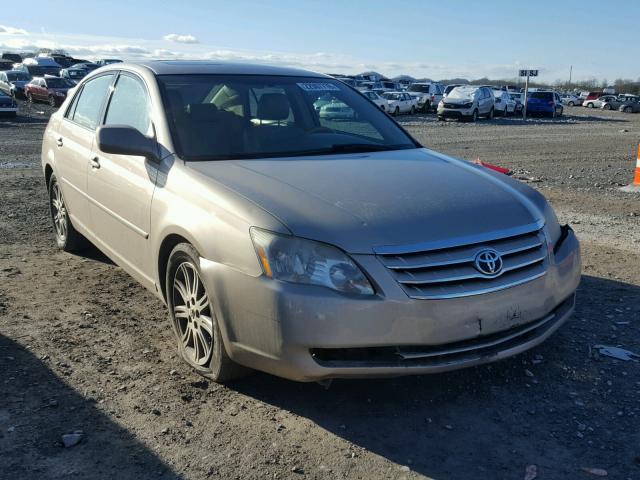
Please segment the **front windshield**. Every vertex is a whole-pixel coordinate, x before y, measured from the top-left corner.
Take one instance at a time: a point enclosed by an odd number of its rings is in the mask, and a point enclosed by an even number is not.
[[[430,85],[420,85],[414,84],[409,86],[408,91],[410,92],[429,93],[430,89]]]
[[[234,75],[163,75],[158,77],[178,154],[186,160],[219,160],[224,159],[316,155],[346,152],[359,152],[418,148],[413,140],[378,108],[357,92],[337,80],[311,77]]]
[[[448,95],[448,97],[453,99],[458,98],[470,98],[474,96],[478,88],[468,87],[455,87]]]
[[[30,77],[26,74],[22,73],[7,73],[7,77],[9,81],[29,81]]]
[[[67,80],[62,78],[46,78],[47,87],[50,88],[69,88],[73,86],[75,86]]]

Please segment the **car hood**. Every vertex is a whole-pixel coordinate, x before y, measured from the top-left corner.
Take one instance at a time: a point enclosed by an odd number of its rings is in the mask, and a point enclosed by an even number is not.
[[[533,190],[504,176],[504,180],[483,168],[424,149],[413,149],[377,153],[253,160],[238,160],[210,162],[189,162],[188,166],[222,184],[255,203],[281,221],[294,235],[333,244],[350,253],[372,253],[377,247],[422,244],[511,229],[543,221],[543,205],[527,196],[528,191],[543,198]]]
[[[446,97],[446,102],[452,104],[460,104],[473,103],[474,99],[473,97],[459,97],[453,98],[449,96]]]

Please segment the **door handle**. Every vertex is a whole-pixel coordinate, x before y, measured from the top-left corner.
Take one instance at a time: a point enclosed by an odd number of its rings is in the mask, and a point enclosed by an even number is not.
[[[63,145],[63,139],[64,138],[60,137],[56,140],[56,143],[58,147],[62,147]]]
[[[92,169],[98,169],[100,168],[100,164],[98,156],[94,157],[90,160]]]

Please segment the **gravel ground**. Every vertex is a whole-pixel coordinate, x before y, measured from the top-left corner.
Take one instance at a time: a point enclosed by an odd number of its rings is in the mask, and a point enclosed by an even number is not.
[[[521,356],[495,364],[446,374],[385,380],[336,381],[328,391],[315,384],[297,384],[260,373],[225,387],[204,381],[178,360],[164,307],[95,249],[73,256],[54,249],[39,161],[40,142],[49,106],[36,106],[30,119],[23,110],[17,120],[0,120],[0,373],[0,479],[46,479],[79,478],[104,479],[304,478],[413,479],[523,479],[534,464],[539,479],[598,478],[583,468],[604,469],[612,479],[640,479],[640,362],[621,361],[595,354],[595,344],[619,345],[640,354],[640,195],[619,193],[617,187],[631,180],[640,130],[640,116],[568,107],[565,118],[524,122],[513,118],[467,123],[438,123],[433,116],[402,117],[401,122],[428,147],[450,154],[509,167],[521,178],[542,191],[552,202],[562,220],[570,222],[582,239],[584,271],[575,317],[543,345]],[[63,440],[77,445],[66,448],[62,445]]]

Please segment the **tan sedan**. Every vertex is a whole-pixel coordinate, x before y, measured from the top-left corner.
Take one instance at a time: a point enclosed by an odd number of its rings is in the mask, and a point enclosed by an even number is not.
[[[508,177],[423,148],[372,102],[337,79],[300,70],[237,64],[159,61],[142,64],[113,64],[94,71],[77,86],[50,121],[44,136],[42,156],[57,244],[65,250],[79,249],[89,240],[167,305],[180,354],[194,369],[218,382],[257,369],[300,381],[350,377],[401,375],[438,372],[494,361],[527,350],[548,338],[571,315],[580,274],[579,243],[569,226],[561,227],[545,199],[537,191]],[[347,118],[319,115],[318,99],[345,105],[352,113]]]

